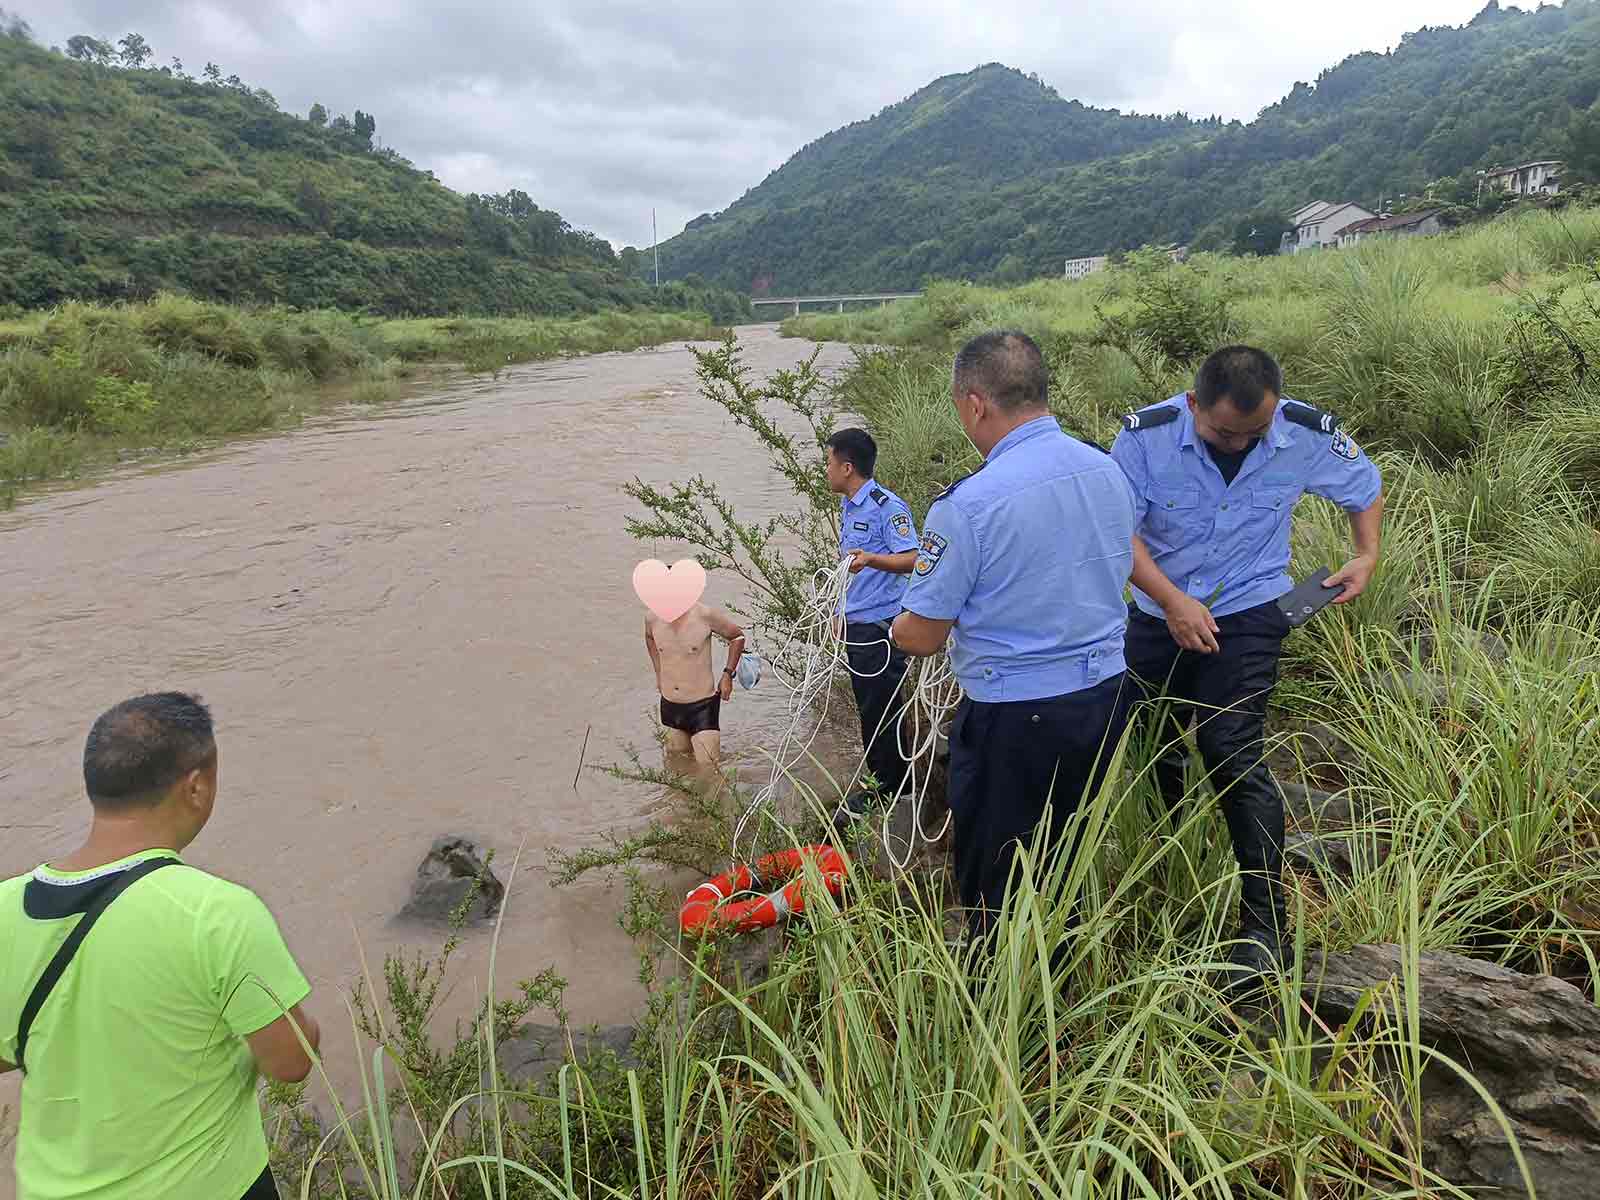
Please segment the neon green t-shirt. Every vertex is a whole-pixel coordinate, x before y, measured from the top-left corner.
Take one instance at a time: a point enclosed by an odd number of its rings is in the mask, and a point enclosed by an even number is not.
[[[244,1195],[268,1163],[253,1058],[244,1040],[308,997],[310,989],[265,905],[249,890],[187,866],[175,866],[138,880],[106,909],[40,1011],[27,1042],[16,1151],[19,1200],[225,1200]],[[153,849],[91,871],[64,874],[46,867],[0,883],[0,1060],[16,1063],[16,1033],[23,1006],[49,961],[75,925],[96,881],[145,859],[176,854]]]

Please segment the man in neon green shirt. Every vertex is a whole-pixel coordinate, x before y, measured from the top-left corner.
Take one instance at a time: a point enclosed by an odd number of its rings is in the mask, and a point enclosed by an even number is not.
[[[84,751],[84,776],[94,815],[89,837],[79,851],[0,885],[0,1072],[24,1068],[15,1166],[20,1200],[277,1200],[256,1093],[257,1073],[287,1082],[308,1076],[319,1028],[299,1007],[310,991],[269,912],[253,892],[180,863],[135,879],[105,909],[20,1038],[25,1008],[47,966],[85,913],[123,873],[150,859],[177,858],[208,822],[217,792],[218,756],[210,714],[195,696],[167,693],[131,698],[99,717]]]

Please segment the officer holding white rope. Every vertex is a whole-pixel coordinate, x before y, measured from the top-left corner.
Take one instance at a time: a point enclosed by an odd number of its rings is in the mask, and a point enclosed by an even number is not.
[[[851,579],[843,600],[844,637],[851,682],[860,720],[865,762],[885,797],[894,798],[905,781],[907,764],[899,752],[899,722],[901,687],[908,665],[906,655],[889,641],[889,624],[900,611],[908,576],[915,565],[918,538],[909,506],[873,479],[878,447],[865,429],[852,428],[835,432],[827,441],[826,477],[831,491],[841,497],[839,551],[850,558]],[[839,817],[843,820],[864,814],[868,793],[858,789],[849,796]]]
[[[933,656],[951,639],[951,666],[965,693],[950,730],[949,803],[954,819],[955,876],[975,937],[989,931],[1002,905],[1016,844],[1031,838],[1049,800],[1053,843],[1083,797],[1094,792],[1126,724],[1132,696],[1124,684],[1125,588],[1133,568],[1134,498],[1124,474],[1107,454],[1064,433],[1047,407],[1048,373],[1038,346],[1024,333],[1001,331],[974,338],[954,358],[953,397],[964,432],[986,460],[979,470],[948,488],[931,507],[902,612],[891,627],[894,643],[912,656]]]

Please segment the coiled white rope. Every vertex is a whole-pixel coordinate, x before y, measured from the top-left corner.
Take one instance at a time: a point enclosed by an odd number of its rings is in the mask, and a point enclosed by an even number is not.
[[[843,616],[845,601],[852,578],[847,555],[831,570],[818,570],[812,579],[804,609],[777,655],[761,655],[789,692],[788,721],[775,753],[768,783],[754,798],[735,825],[732,846],[736,863],[748,823],[772,804],[782,780],[807,756],[826,721],[833,681],[840,668],[862,677],[872,677],[888,669],[890,644],[886,638],[858,645],[885,647],[884,666],[871,673],[855,672],[849,663]],[[905,870],[915,852],[918,839],[930,844],[942,838],[952,819],[948,811],[940,828],[931,834],[922,826],[923,801],[932,775],[931,762],[942,722],[960,701],[961,692],[944,654],[914,662],[915,682],[910,695],[886,710],[870,741],[882,735],[885,723],[893,721],[898,755],[908,763],[906,783],[885,815],[882,832],[885,853],[898,870]],[[914,806],[910,838],[903,859],[895,854],[889,835],[895,806],[908,796]],[[804,663],[797,680],[785,679],[782,665],[797,658]],[[844,792],[848,795],[866,762],[864,754]],[[802,729],[820,700],[814,723],[802,742]],[[911,721],[902,720],[909,710]]]

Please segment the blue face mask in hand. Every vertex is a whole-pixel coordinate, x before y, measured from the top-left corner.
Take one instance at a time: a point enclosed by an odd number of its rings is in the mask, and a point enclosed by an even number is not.
[[[754,687],[759,680],[761,673],[761,664],[758,656],[752,653],[746,653],[741,656],[735,672],[735,677],[742,688],[747,690]]]

